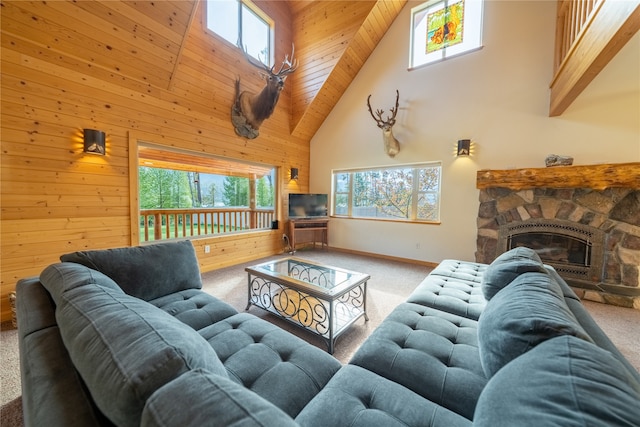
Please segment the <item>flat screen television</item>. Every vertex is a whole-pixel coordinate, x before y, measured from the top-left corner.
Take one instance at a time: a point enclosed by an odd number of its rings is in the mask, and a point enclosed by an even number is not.
[[[328,194],[313,194],[291,193],[289,195],[289,218],[293,219],[316,218],[328,217]]]

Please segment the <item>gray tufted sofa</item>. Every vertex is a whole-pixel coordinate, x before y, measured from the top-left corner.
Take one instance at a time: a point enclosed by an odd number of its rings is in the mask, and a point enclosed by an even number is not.
[[[18,282],[18,316],[23,384],[25,425],[262,426],[553,426],[635,426],[640,418],[640,377],[586,312],[573,292],[552,268],[543,265],[535,252],[522,247],[503,254],[490,265],[445,259],[368,338],[345,367],[323,351],[250,314],[241,312],[202,291],[197,261],[189,241],[149,246],[67,254],[37,277]]]

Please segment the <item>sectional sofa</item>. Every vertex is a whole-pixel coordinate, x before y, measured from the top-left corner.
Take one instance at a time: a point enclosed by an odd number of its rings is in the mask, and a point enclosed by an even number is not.
[[[251,314],[237,312],[233,307],[203,291],[196,256],[190,241],[65,254],[60,262],[47,267],[39,277],[20,280],[16,286],[25,426],[76,426],[110,425],[127,426],[445,426],[636,425],[640,415],[640,377],[586,312],[567,284],[532,251],[522,247],[505,253],[490,265],[447,260],[434,269],[406,300],[389,315],[344,366],[327,353]]]

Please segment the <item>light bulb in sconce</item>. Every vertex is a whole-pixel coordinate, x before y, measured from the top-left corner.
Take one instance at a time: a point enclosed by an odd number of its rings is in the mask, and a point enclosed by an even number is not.
[[[105,155],[106,150],[105,147],[105,132],[97,130],[91,129],[83,129],[84,148],[84,152],[92,154]]]
[[[465,156],[469,156],[471,153],[471,140],[469,139],[464,139],[462,140],[458,140],[457,146],[457,150],[456,154],[458,157]]]

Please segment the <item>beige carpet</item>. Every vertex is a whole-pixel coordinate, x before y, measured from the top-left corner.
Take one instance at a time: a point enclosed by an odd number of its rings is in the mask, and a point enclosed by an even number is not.
[[[359,320],[336,341],[334,356],[343,363],[347,362],[362,342],[389,313],[394,308],[406,298],[432,269],[424,266],[334,251],[318,250],[303,250],[296,253],[297,257],[370,274],[371,278],[368,284],[368,307],[369,321]],[[636,369],[640,369],[640,311],[585,301],[584,305],[605,332]],[[0,379],[0,427],[22,426],[21,399],[17,331],[13,329],[4,329],[0,334],[0,352],[2,367]],[[260,260],[214,271],[203,274],[204,290],[228,302],[239,311],[244,311],[247,301],[247,276],[244,267],[284,256],[275,256]],[[322,349],[327,350],[324,341],[277,318],[256,307],[251,307],[248,311],[278,325]]]

